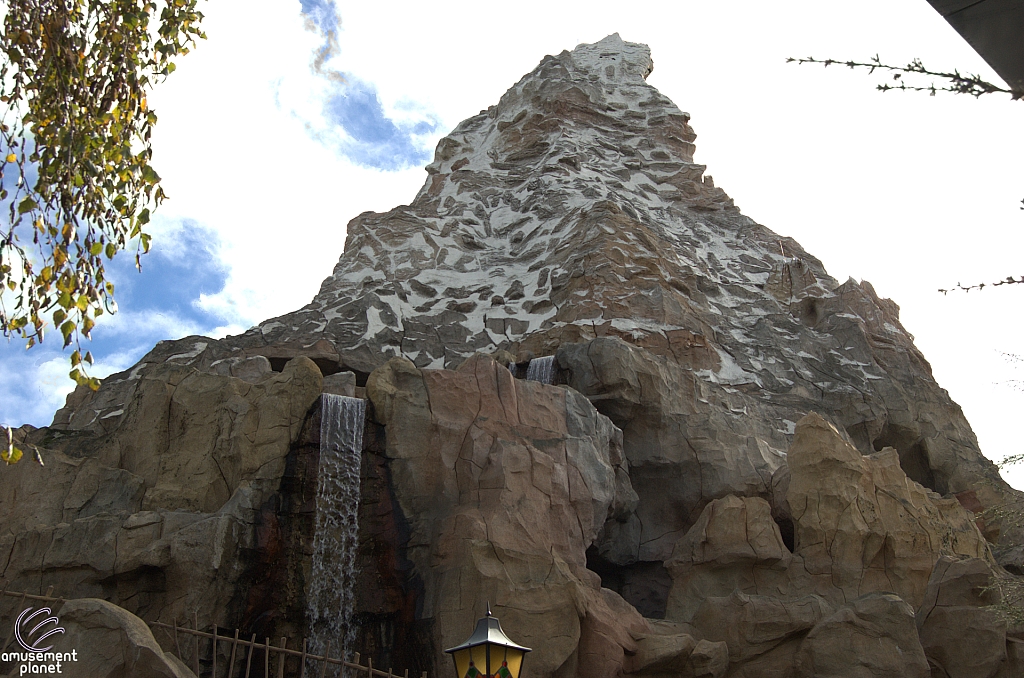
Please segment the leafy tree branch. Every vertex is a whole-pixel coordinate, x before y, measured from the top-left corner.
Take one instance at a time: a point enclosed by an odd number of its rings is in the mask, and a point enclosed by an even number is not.
[[[151,242],[144,230],[152,212],[165,198],[159,176],[151,164],[151,131],[158,117],[147,105],[147,90],[174,70],[173,58],[187,53],[196,40],[204,37],[195,0],[164,0],[160,5],[150,0],[9,0],[0,37],[0,104],[0,209],[7,215],[0,229],[0,332],[25,339],[29,348],[44,339],[49,322],[61,332],[64,348],[75,342],[70,377],[95,389],[100,382],[86,374],[85,365],[92,362],[92,354],[80,352],[79,336],[89,337],[98,316],[115,311],[114,286],[105,276],[105,262],[135,243],[137,267]]]

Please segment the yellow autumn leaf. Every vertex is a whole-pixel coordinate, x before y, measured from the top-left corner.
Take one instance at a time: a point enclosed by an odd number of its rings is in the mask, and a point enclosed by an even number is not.
[[[6,157],[6,162],[11,163],[16,162],[16,155],[13,153],[9,153]]]

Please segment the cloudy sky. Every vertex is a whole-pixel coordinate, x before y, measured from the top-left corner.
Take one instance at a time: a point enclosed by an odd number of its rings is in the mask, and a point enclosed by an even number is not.
[[[1019,208],[1024,194],[1024,104],[1002,97],[974,98],[874,92],[881,77],[834,67],[785,64],[788,55],[866,59],[875,54],[899,64],[919,56],[927,66],[997,77],[924,0],[868,0],[856,3],[745,0],[616,2],[522,1],[517,3],[218,0],[202,3],[208,38],[149,99],[160,118],[154,136],[154,162],[170,197],[153,223],[154,247],[139,275],[126,255],[113,264],[120,314],[99,324],[91,344],[99,377],[130,366],[157,341],[197,333],[220,337],[307,304],[342,252],[347,221],[365,210],[383,211],[410,201],[427,176],[422,170],[438,140],[463,119],[492,104],[541,58],[618,31],[625,40],[650,44],[656,69],[648,81],[690,113],[698,137],[696,158],[749,217],[796,239],[838,279],[867,280],[901,306],[902,320],[932,364],[937,380],[965,410],[987,455],[994,459],[1020,452],[1016,423],[1024,406],[1024,364],[1011,356],[1024,353],[1024,285],[942,296],[936,289],[1023,274],[1024,214]],[[16,341],[0,347],[0,423],[47,425],[69,390],[67,356],[49,341],[27,352]],[[1024,488],[1023,468],[1009,479]]]

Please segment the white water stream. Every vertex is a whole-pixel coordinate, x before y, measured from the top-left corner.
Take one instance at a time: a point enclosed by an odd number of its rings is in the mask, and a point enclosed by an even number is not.
[[[307,618],[310,636],[309,653],[323,656],[329,641],[331,657],[347,657],[354,635],[351,620],[354,603],[355,558],[357,545],[361,455],[365,410],[365,400],[323,393],[322,402],[319,462],[311,577],[307,590]],[[338,666],[332,665],[327,675],[338,676]]]
[[[553,384],[555,373],[555,363],[554,356],[544,356],[531,359],[527,368],[526,379],[536,381],[545,384]]]

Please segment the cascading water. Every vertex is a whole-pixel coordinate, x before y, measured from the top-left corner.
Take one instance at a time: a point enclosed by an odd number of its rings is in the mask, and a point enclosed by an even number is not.
[[[365,411],[365,400],[330,394],[322,394],[320,448],[311,577],[308,588],[307,617],[310,634],[309,653],[323,655],[330,643],[332,657],[346,657],[355,633],[350,623],[354,604],[355,555],[357,546],[361,456]],[[338,666],[331,665],[328,675],[338,676]]]
[[[530,361],[527,368],[526,379],[540,382],[546,384],[553,384],[555,373],[555,365],[554,356],[543,356],[545,357],[534,358]]]

